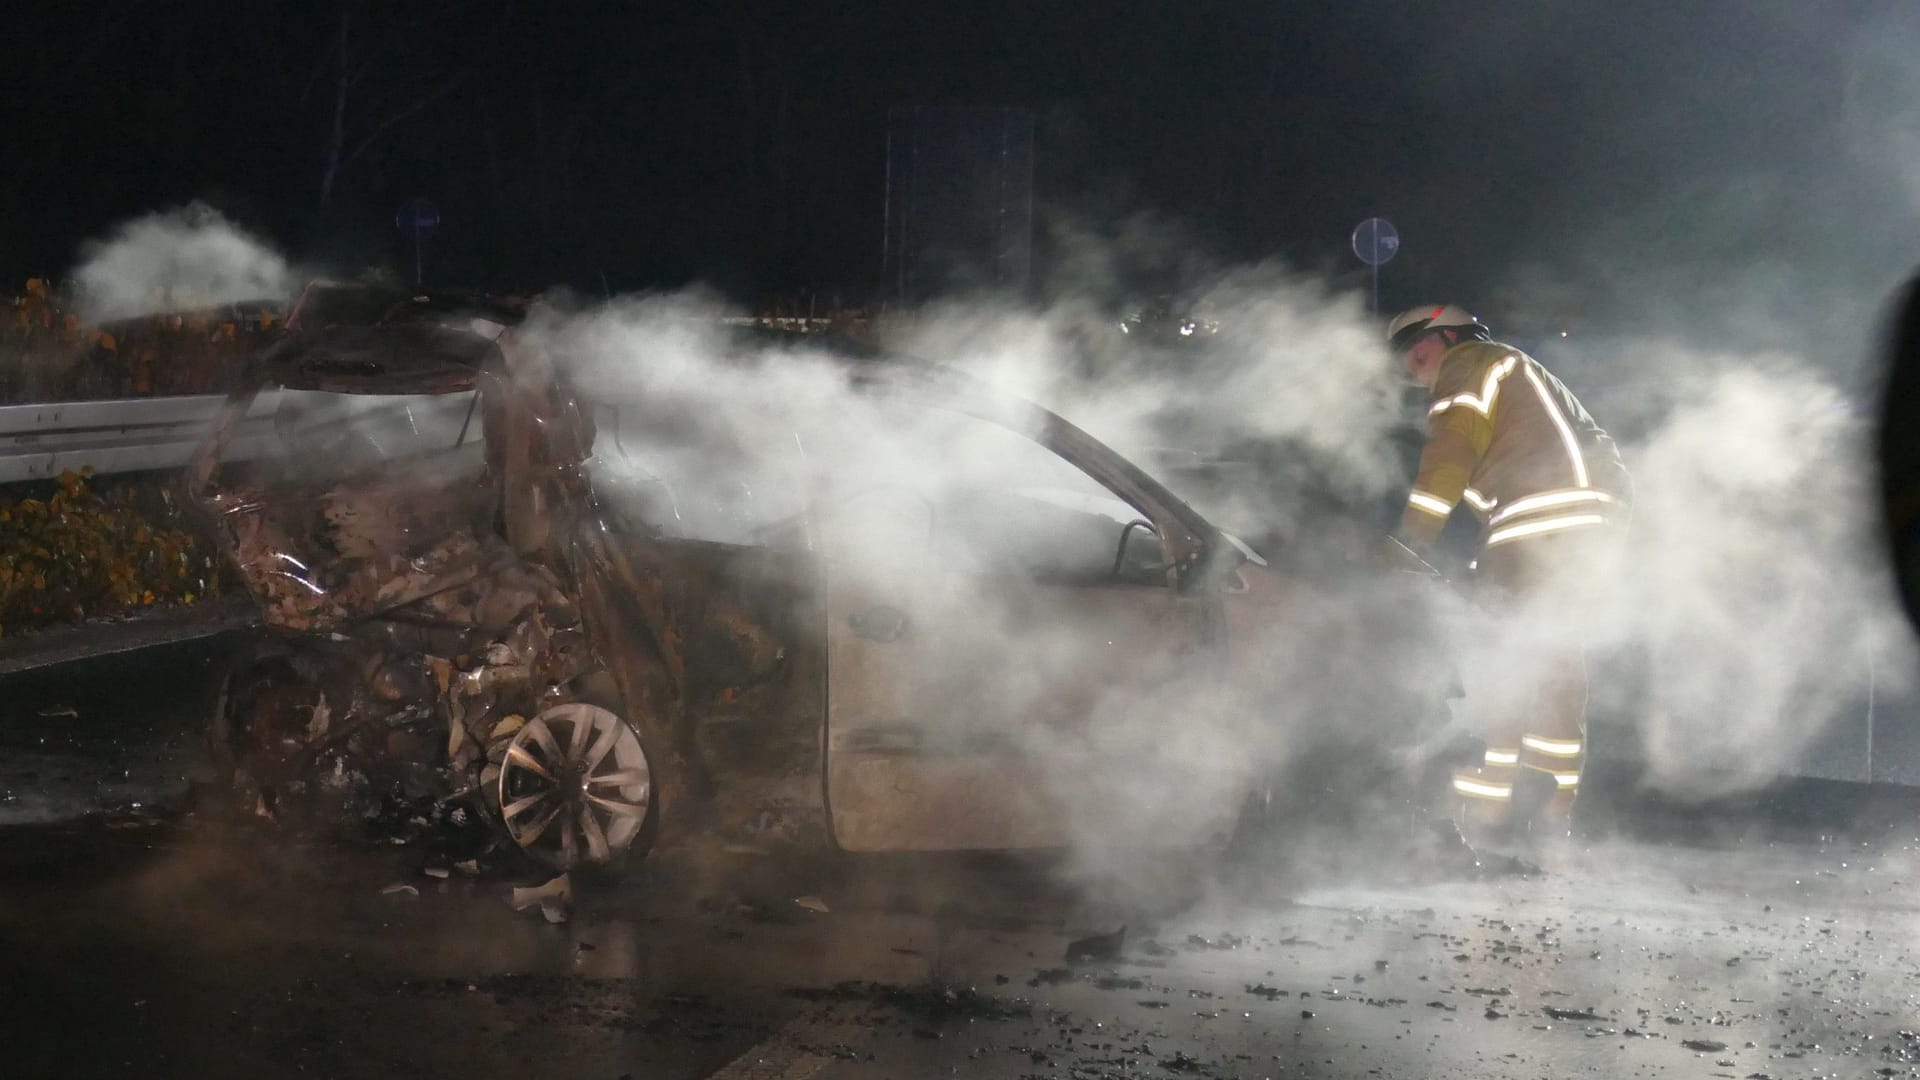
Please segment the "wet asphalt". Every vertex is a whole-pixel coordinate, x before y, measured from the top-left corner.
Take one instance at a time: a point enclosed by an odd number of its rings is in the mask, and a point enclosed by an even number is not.
[[[664,852],[618,883],[582,884],[564,924],[509,906],[510,878],[468,876],[407,848],[296,840],[177,807],[196,766],[200,657],[193,650],[94,667],[86,680],[47,675],[7,683],[0,724],[0,1076],[701,1077],[896,1077],[1901,1076],[1920,1068],[1920,818],[1881,811],[1865,829],[1776,828],[1766,815],[1721,813],[1711,834],[1670,813],[1663,828],[1620,830],[1544,853],[1541,874],[1379,885],[1328,876],[1221,886],[1206,859],[1142,857],[1155,888],[1088,884],[1057,861],[966,858],[783,860],[699,850]],[[1116,948],[1069,962],[1071,942],[1124,927]]]

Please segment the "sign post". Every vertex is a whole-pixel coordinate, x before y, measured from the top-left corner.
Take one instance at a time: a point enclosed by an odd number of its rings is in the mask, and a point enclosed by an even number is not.
[[[434,203],[424,197],[416,197],[403,204],[396,213],[395,224],[400,231],[411,238],[414,252],[414,285],[419,286],[423,280],[423,248],[426,237],[438,228],[441,220],[439,212]]]
[[[1379,268],[1394,257],[1400,247],[1400,237],[1391,223],[1380,217],[1371,217],[1361,222],[1353,231],[1350,244],[1357,257],[1371,268],[1372,282],[1372,309],[1376,319],[1379,314]]]

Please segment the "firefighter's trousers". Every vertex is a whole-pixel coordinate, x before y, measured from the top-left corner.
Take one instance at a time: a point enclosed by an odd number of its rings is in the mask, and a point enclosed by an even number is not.
[[[1579,789],[1586,757],[1587,672],[1580,623],[1582,593],[1595,580],[1584,571],[1602,564],[1609,553],[1602,526],[1578,535],[1533,538],[1483,550],[1475,564],[1474,592],[1489,630],[1461,657],[1467,714],[1486,744],[1483,763],[1454,773],[1453,791],[1460,820],[1470,831],[1526,826],[1564,832]]]

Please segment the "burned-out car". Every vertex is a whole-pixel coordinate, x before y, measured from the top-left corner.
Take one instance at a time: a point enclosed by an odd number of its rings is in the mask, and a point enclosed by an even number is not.
[[[1341,674],[1364,699],[1382,639],[1357,647],[1352,608],[1308,607],[1313,583],[1287,579],[1124,458],[1055,414],[950,370],[878,354],[707,333],[700,370],[640,349],[612,369],[577,363],[565,335],[533,331],[516,305],[314,285],[223,412],[186,476],[191,503],[259,604],[268,630],[228,666],[211,726],[214,749],[244,806],[268,814],[410,792],[422,820],[469,814],[509,849],[562,869],[619,862],[663,838],[701,835],[736,844],[822,843],[857,852],[1209,843],[1224,839],[1264,777],[1257,747],[1309,709],[1304,685]],[[243,448],[240,433],[266,416],[274,433]]]

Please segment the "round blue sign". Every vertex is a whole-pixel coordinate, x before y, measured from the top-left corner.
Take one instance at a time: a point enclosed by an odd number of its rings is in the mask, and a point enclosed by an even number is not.
[[[1398,251],[1400,240],[1396,229],[1385,219],[1374,217],[1361,222],[1353,231],[1351,239],[1352,248],[1357,257],[1365,264],[1377,267],[1390,261]]]
[[[417,197],[403,204],[396,213],[395,224],[400,231],[417,236],[432,232],[440,225],[440,214],[434,203],[423,197]]]

